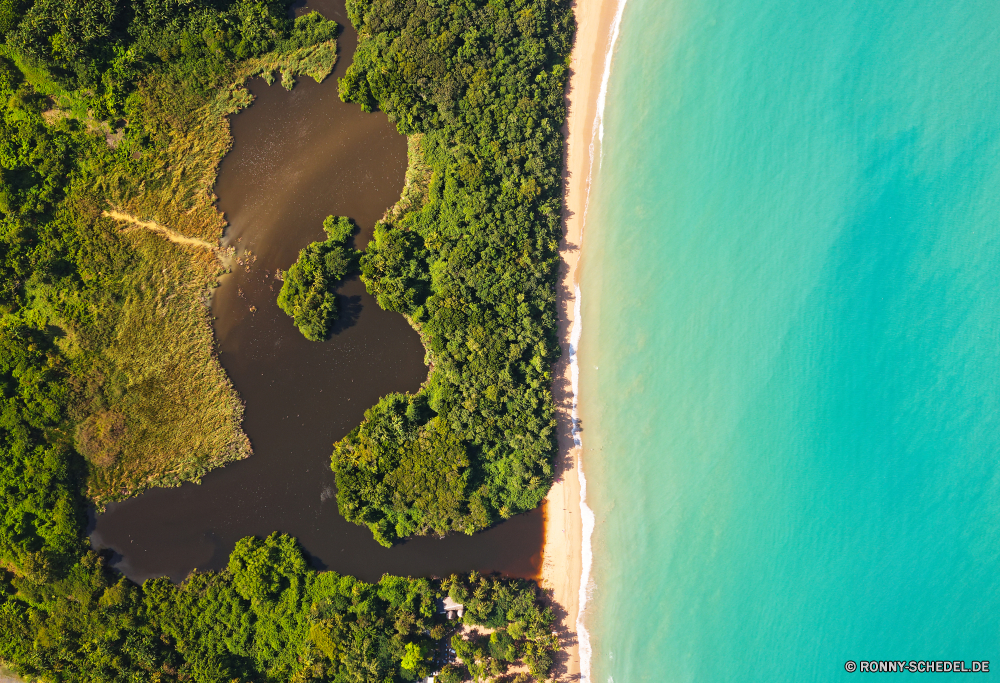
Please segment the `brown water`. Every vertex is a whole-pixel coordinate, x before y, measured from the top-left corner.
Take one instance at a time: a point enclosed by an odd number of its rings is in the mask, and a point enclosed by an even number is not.
[[[305,340],[275,303],[281,283],[273,278],[276,269],[287,269],[305,244],[323,238],[322,219],[332,214],[354,217],[362,229],[355,244],[365,245],[375,222],[400,195],[406,166],[406,143],[382,113],[370,114],[338,100],[336,80],[350,62],[357,40],[340,3],[329,0],[309,5],[346,27],[340,37],[341,58],[333,75],[321,84],[302,77],[291,92],[258,79],[250,82],[255,104],[232,118],[233,148],[223,161],[215,191],[230,224],[223,243],[234,246],[249,267],[235,266],[215,294],[212,304],[222,363],[246,404],[244,427],[254,447],[254,456],[207,474],[201,484],[154,490],[112,506],[95,520],[91,539],[94,547],[114,550],[113,564],[134,580],[165,575],[179,581],[193,569],[222,569],[238,538],[280,531],[297,537],[315,565],[373,581],[386,572],[405,575],[439,575],[475,569],[524,576],[537,574],[542,538],[542,515],[537,509],[473,537],[418,538],[386,550],[373,541],[368,529],[347,523],[336,509],[334,477],[328,465],[333,443],[359,424],[365,410],[390,391],[416,391],[427,374],[420,340],[401,315],[382,311],[356,277],[338,289],[341,316],[331,340],[319,344]]]

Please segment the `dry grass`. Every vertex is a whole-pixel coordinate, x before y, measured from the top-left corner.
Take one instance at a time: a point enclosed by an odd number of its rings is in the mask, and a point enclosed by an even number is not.
[[[79,425],[76,432],[76,441],[79,451],[94,465],[101,468],[108,468],[112,466],[121,450],[121,443],[125,435],[125,417],[120,412],[112,410],[98,410]]]
[[[219,89],[214,98],[190,112],[189,121],[171,121],[168,115],[163,116],[167,123],[161,133],[165,143],[147,161],[146,178],[137,191],[130,188],[116,199],[123,210],[143,220],[149,220],[169,227],[180,234],[217,244],[227,223],[215,206],[216,198],[213,189],[219,165],[232,144],[227,116],[249,106],[253,97],[243,85],[244,76],[237,81]],[[153,91],[161,85],[160,79],[151,79],[144,87],[144,96],[152,103],[157,103],[157,96]]]
[[[211,469],[251,455],[250,443],[241,428],[243,406],[216,356],[207,297],[222,269],[213,252],[170,242],[152,231],[130,231],[126,236],[137,254],[133,293],[124,303],[112,343],[102,352],[112,376],[107,382],[112,390],[104,392],[109,407],[96,411],[78,430],[78,442],[91,463],[90,495],[98,505],[130,496],[150,486],[175,486],[184,481],[197,480]],[[89,424],[99,448],[89,448],[83,441]],[[100,428],[98,424],[114,424],[108,415],[124,415],[124,425]]]
[[[212,89],[213,96],[206,100],[185,103],[180,114],[169,110],[178,87],[169,74],[160,74],[143,84],[143,97],[167,124],[160,132],[166,142],[149,161],[148,179],[139,191],[125,193],[118,198],[123,209],[132,214],[170,227],[182,235],[217,243],[225,226],[224,218],[215,207],[217,198],[213,190],[220,163],[232,145],[228,117],[251,104],[252,96],[244,83],[254,75],[263,75],[270,84],[274,79],[274,72],[279,72],[284,86],[291,89],[296,75],[309,76],[320,82],[331,74],[337,58],[336,41],[328,41],[314,46],[301,48],[289,53],[274,52],[241,63]]]
[[[251,455],[251,445],[242,430],[243,405],[217,358],[208,302],[211,293],[224,269],[218,244],[226,222],[216,208],[213,189],[220,162],[232,144],[227,117],[252,103],[244,82],[253,75],[280,72],[288,88],[299,73],[321,80],[331,73],[337,55],[334,41],[284,54],[271,54],[241,63],[204,97],[192,96],[178,76],[164,72],[149,79],[141,90],[162,143],[141,162],[144,170],[137,182],[123,176],[108,180],[109,198],[116,208],[99,218],[110,239],[125,240],[135,258],[128,274],[127,294],[100,358],[79,382],[100,388],[82,393],[76,439],[90,464],[89,494],[98,506],[134,495],[150,486],[172,486],[198,479],[211,469]],[[122,229],[121,220],[143,229]]]
[[[382,219],[386,223],[394,223],[411,210],[421,207],[426,199],[433,171],[425,159],[425,155],[422,146],[424,134],[415,134],[407,137],[407,152],[408,162],[404,186],[399,200],[387,210]]]
[[[269,85],[275,81],[275,71],[280,75],[282,86],[290,90],[294,85],[296,75],[309,76],[319,83],[331,74],[337,60],[337,43],[331,40],[312,46],[300,48],[288,54],[271,53],[256,60],[255,71],[250,75],[261,75]]]

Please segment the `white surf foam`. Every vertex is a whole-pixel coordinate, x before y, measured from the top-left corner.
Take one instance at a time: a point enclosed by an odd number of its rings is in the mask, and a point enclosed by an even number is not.
[[[581,571],[579,595],[579,607],[576,625],[579,643],[581,674],[581,681],[589,681],[592,650],[589,634],[584,623],[584,611],[590,592],[590,574],[593,558],[591,541],[595,525],[595,516],[592,509],[586,503],[587,482],[582,467],[582,457],[577,457],[577,473],[580,483],[580,509],[582,533],[581,554]],[[574,445],[578,449],[583,445],[579,428],[578,405],[579,379],[578,348],[582,330],[581,303],[581,292],[578,284],[575,289],[574,320],[571,332],[570,347],[571,380],[573,397],[572,410],[572,425]]]
[[[608,41],[601,84],[596,105],[596,112],[594,126],[599,142],[603,143],[604,127],[603,122],[607,91],[609,83],[615,46],[620,32],[620,26],[627,0],[620,0],[612,24]],[[590,148],[591,156],[591,166],[593,161],[594,144],[593,135]],[[603,159],[603,147],[599,164]]]
[[[582,466],[582,457],[577,457],[577,472],[580,483],[580,509],[582,533],[581,556],[582,554],[578,615],[576,625],[579,643],[581,678],[583,682],[590,681],[592,652],[589,632],[584,623],[585,609],[592,590],[591,573],[593,561],[592,538],[596,520],[593,511],[586,502],[587,483]],[[603,124],[606,99],[615,47],[620,31],[621,22],[627,0],[619,0],[609,35],[601,84],[596,105],[596,111],[589,149],[590,164],[586,184],[586,192],[581,231],[581,244],[589,206],[590,192],[593,180],[595,145],[603,142],[604,128]],[[581,288],[576,284],[574,295],[574,321],[572,326],[569,351],[571,371],[572,399],[572,433],[575,447],[579,450],[582,446],[578,413],[579,383],[578,347],[582,332]],[[603,144],[602,146],[598,168],[603,160]]]

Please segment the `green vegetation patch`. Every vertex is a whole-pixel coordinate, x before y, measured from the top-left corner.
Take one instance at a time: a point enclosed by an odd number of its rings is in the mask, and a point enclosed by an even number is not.
[[[381,307],[405,314],[420,332],[433,370],[416,398],[388,397],[366,414],[365,423],[335,445],[331,464],[337,476],[339,510],[351,521],[368,526],[383,545],[412,534],[472,533],[539,504],[550,487],[556,442],[551,367],[558,354],[555,307],[562,182],[564,95],[573,28],[569,3],[561,0],[518,0],[509,3],[469,0],[449,4],[423,0],[348,0],[349,17],[361,36],[353,61],[340,83],[341,98],[370,110],[380,108],[410,140],[410,170],[401,202],[379,223],[361,261],[362,279]]]
[[[314,242],[301,250],[297,260],[283,275],[283,284],[277,299],[278,306],[294,320],[295,325],[309,341],[323,341],[327,339],[338,316],[337,302],[333,289],[347,274],[356,269],[360,253],[346,246],[355,229],[355,223],[350,218],[329,216],[323,224],[328,240]]]
[[[436,670],[445,643],[456,643],[462,660],[445,667],[452,680],[483,679],[482,671],[499,673],[525,665],[540,681],[546,677],[559,642],[551,633],[553,614],[541,605],[534,583],[473,575],[437,580],[385,576],[375,584],[335,573],[311,571],[292,538],[275,534],[264,539],[246,538],[237,543],[224,572],[195,572],[178,586],[165,579],[150,579],[140,587],[111,573],[97,555],[88,553],[59,576],[43,566],[16,576],[0,569],[0,659],[13,665],[22,676],[71,681],[193,681],[200,683],[318,681],[390,683],[423,679]],[[466,613],[461,621],[448,620],[438,601],[448,594],[465,600]],[[485,648],[479,640],[462,638],[461,628],[475,623],[496,630]]]
[[[83,465],[72,452],[69,440],[59,428],[65,417],[68,394],[64,384],[67,374],[65,364],[45,330],[18,316],[7,315],[0,318],[0,509],[0,560],[4,564],[25,567],[47,566],[59,558],[73,557],[85,548],[81,533],[84,520],[79,484]]]
[[[337,59],[337,48],[336,37],[340,27],[335,22],[324,19],[319,13],[313,12],[295,19],[293,31],[281,44],[279,48],[258,59],[255,65],[253,75],[261,74],[269,85],[274,82],[274,72],[280,73],[282,86],[291,90],[295,81],[295,76],[300,74],[311,77],[317,82],[321,82],[332,73]]]
[[[197,480],[212,468],[250,455],[250,443],[241,428],[243,406],[216,357],[207,301],[224,268],[216,246],[224,224],[212,193],[218,165],[231,144],[227,116],[251,103],[244,83],[250,75],[279,71],[288,86],[299,72],[325,79],[335,63],[337,25],[315,13],[289,21],[283,3],[233,2],[220,6],[203,2],[140,8],[125,3],[51,2],[25,3],[0,52],[0,314],[43,336],[48,355],[58,359],[64,396],[56,425],[33,436],[86,482],[85,494],[100,506],[155,486]],[[19,564],[23,554],[42,550],[36,541],[20,540],[3,558]],[[192,240],[180,245],[149,229],[151,221]],[[39,469],[28,465],[21,475],[10,474],[12,488],[23,489]],[[45,529],[52,512],[11,524]],[[35,536],[11,531],[19,540]]]

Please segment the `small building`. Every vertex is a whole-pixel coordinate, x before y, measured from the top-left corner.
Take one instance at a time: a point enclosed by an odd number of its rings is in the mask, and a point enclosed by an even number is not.
[[[458,603],[449,596],[447,596],[441,601],[439,601],[439,613],[446,613],[448,618],[448,619],[461,618],[464,616],[464,607],[462,604]]]

